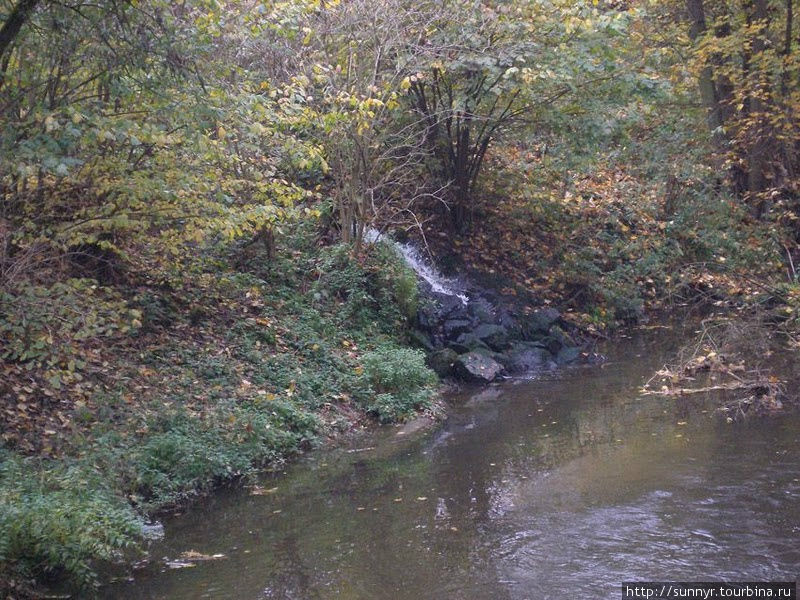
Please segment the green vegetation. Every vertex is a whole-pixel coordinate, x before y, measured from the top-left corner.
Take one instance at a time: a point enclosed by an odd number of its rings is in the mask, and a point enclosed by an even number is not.
[[[33,458],[23,458],[4,451],[0,481],[0,505],[3,509],[0,521],[3,542],[0,553],[4,560],[23,561],[29,564],[14,564],[14,570],[37,565],[46,565],[53,569],[62,569],[78,583],[89,584],[93,576],[89,561],[97,559],[111,560],[119,557],[121,550],[130,546],[141,532],[141,521],[124,498],[111,492],[103,474],[87,465],[68,465],[64,463],[45,463]],[[14,576],[14,572],[7,569],[3,573],[6,578]]]
[[[116,371],[68,413],[58,413],[65,421],[44,432],[44,442],[33,438],[40,431],[19,431],[14,441],[19,449],[35,448],[40,457],[4,451],[0,476],[0,555],[6,563],[5,577],[22,574],[66,577],[79,586],[92,585],[97,560],[117,560],[140,539],[142,523],[150,511],[178,504],[223,482],[253,475],[300,449],[316,445],[321,437],[351,428],[358,414],[374,413],[382,422],[399,421],[430,407],[436,378],[425,366],[423,354],[400,346],[409,303],[408,273],[391,248],[379,248],[361,263],[342,246],[334,246],[320,254],[304,246],[299,232],[290,258],[261,263],[265,256],[254,256],[254,264],[267,264],[263,272],[221,272],[209,288],[183,291],[198,295],[209,314],[197,325],[193,308],[168,308],[178,302],[151,292],[134,296],[141,324],[127,351],[102,356],[115,362],[103,368]],[[79,383],[62,382],[62,389],[73,391],[84,383],[89,360],[73,367]],[[33,406],[22,415],[37,420]],[[317,273],[330,273],[336,277],[314,278]],[[87,336],[89,340],[100,338],[104,331]]]
[[[371,387],[370,394],[374,399],[368,406],[369,411],[375,414],[382,423],[402,420],[421,408],[430,408],[430,386],[436,382],[435,374],[426,367],[423,352],[407,349],[398,351],[391,348],[379,348],[364,355],[364,374]]]
[[[487,157],[484,174],[470,207],[473,224],[468,234],[439,245],[436,234],[442,223],[431,223],[426,233],[446,262],[492,275],[509,294],[546,300],[566,310],[568,319],[599,333],[643,319],[649,311],[690,303],[730,307],[747,313],[766,308],[766,319],[779,324],[784,334],[794,338],[796,318],[798,234],[793,206],[798,196],[797,98],[796,87],[782,82],[798,80],[797,24],[790,2],[733,3],[675,1],[633,3],[625,10],[602,9],[582,13],[564,26],[580,41],[569,48],[558,66],[581,65],[597,79],[586,85],[573,79],[567,92],[552,103],[540,103],[533,123],[506,132]],[[702,92],[709,67],[716,92],[710,105]],[[692,17],[699,6],[707,23],[699,34]],[[725,124],[713,120],[725,115]]]
[[[793,2],[492,0],[99,1],[0,0],[0,426],[0,581],[17,597],[28,593],[27,580],[54,578],[91,588],[97,563],[131,555],[148,514],[259,470],[365,419],[392,423],[432,409],[436,380],[411,342],[419,304],[416,278],[388,245],[367,243],[369,227],[394,232],[430,249],[441,264],[496,282],[498,291],[531,307],[549,303],[585,332],[600,335],[661,309],[693,301],[760,315],[759,321],[795,343],[800,317],[798,202],[800,195],[800,29]]]

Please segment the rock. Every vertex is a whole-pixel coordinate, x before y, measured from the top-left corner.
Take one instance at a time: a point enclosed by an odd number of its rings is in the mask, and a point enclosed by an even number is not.
[[[574,346],[576,345],[574,341],[570,335],[563,329],[557,325],[552,327],[549,333],[551,337],[555,338],[562,342],[563,345],[568,346]]]
[[[572,346],[574,347],[565,347],[561,349],[557,356],[556,360],[558,364],[566,364],[571,363],[576,361],[580,358],[581,354],[581,348]]]
[[[487,356],[476,352],[472,352],[459,356],[455,364],[455,370],[458,376],[467,381],[486,383],[494,381],[503,369],[502,365]]]
[[[542,341],[547,349],[551,354],[556,355],[564,348],[564,344],[558,339],[550,336],[548,336],[544,338],[543,337]]]
[[[434,349],[434,345],[429,336],[423,332],[417,329],[412,329],[408,334],[410,341],[415,345],[428,351],[432,351]]]
[[[485,323],[480,325],[472,331],[472,334],[491,348],[497,351],[502,351],[508,347],[508,332],[505,327],[498,325]]]
[[[467,311],[470,317],[477,323],[493,323],[495,318],[493,307],[489,301],[482,297],[476,297],[468,304]]]
[[[451,349],[460,355],[475,351],[490,351],[490,348],[478,340],[473,340],[467,343],[456,341],[447,342],[447,348]]]
[[[447,346],[460,354],[471,352],[478,349],[484,349],[488,350],[489,348],[482,340],[475,336],[473,332],[468,332],[460,335],[455,341],[450,341]]]
[[[514,344],[508,354],[508,359],[507,366],[508,370],[514,373],[522,373],[536,371],[548,368],[552,365],[553,355],[539,343],[528,343],[522,342]]]
[[[527,320],[521,325],[523,339],[530,340],[540,339],[548,334],[551,328],[560,321],[561,315],[559,311],[553,308],[546,308],[535,312],[527,318]]]
[[[464,305],[461,299],[457,297],[443,294],[434,293],[439,306],[438,305],[437,313],[440,319],[456,319],[467,318],[468,311],[468,307]]]
[[[509,358],[507,354],[501,352],[497,352],[487,347],[478,347],[473,350],[474,352],[490,358],[495,361],[501,364],[505,368],[507,363],[509,362]]]
[[[459,357],[459,356],[454,350],[447,348],[432,352],[428,357],[428,366],[441,377],[447,377],[452,375],[454,370],[454,366]]]
[[[562,349],[575,346],[575,344],[571,337],[558,326],[552,326],[548,336],[542,340],[553,355],[557,355]]]
[[[519,337],[519,325],[515,316],[514,316],[507,310],[500,310],[497,316],[496,323],[504,327],[508,330],[510,337]]]
[[[449,319],[444,322],[442,327],[445,339],[456,339],[460,335],[467,332],[471,329],[472,325],[469,320],[461,319]]]
[[[568,348],[576,345],[574,341],[567,332],[557,325],[552,326],[550,329],[550,333],[549,337],[550,341],[547,346],[553,354],[558,354],[562,348]]]
[[[465,289],[470,302],[464,303],[460,297],[435,291],[426,281],[419,281],[421,301],[417,316],[416,328],[409,335],[414,343],[428,350],[428,365],[442,377],[455,376],[474,382],[490,382],[503,372],[522,373],[555,368],[557,364],[568,364],[582,359],[581,351],[564,329],[571,327],[554,307],[542,308],[527,316],[521,316],[522,305],[490,289],[474,285]]]

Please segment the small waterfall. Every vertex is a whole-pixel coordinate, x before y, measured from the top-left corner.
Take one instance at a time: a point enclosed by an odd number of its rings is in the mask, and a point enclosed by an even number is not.
[[[365,231],[364,240],[369,243],[384,241],[390,244],[403,258],[419,277],[429,284],[434,292],[459,298],[464,305],[468,304],[469,298],[460,287],[457,280],[445,277],[435,269],[416,247],[409,243],[399,243],[384,235],[373,228],[369,228]]]
[[[505,297],[495,290],[484,288],[463,278],[447,278],[437,271],[421,250],[412,244],[397,242],[373,228],[365,230],[364,239],[367,244],[382,241],[390,245],[425,284],[420,291],[427,301],[420,304],[408,339],[428,351],[427,359],[430,367],[442,377],[452,377],[471,382],[488,383],[506,375],[525,376],[550,371],[560,365],[588,362],[593,356],[584,351],[588,347],[577,344],[571,333],[577,329],[563,319],[561,313],[553,308],[542,308],[532,311],[516,297]]]

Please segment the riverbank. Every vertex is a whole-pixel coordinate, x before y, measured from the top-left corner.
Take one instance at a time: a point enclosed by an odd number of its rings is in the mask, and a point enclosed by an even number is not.
[[[202,277],[183,277],[180,289],[151,286],[94,290],[97,297],[117,292],[136,307],[137,326],[110,342],[99,336],[86,340],[71,377],[55,391],[41,372],[7,363],[3,391],[17,399],[3,413],[4,443],[0,464],[0,574],[6,596],[35,595],[30,582],[66,582],[73,588],[91,589],[98,564],[134,557],[146,522],[153,513],[178,506],[231,481],[249,478],[264,469],[278,468],[286,458],[371,422],[394,423],[421,414],[437,415],[435,375],[426,368],[424,354],[407,346],[407,321],[416,312],[416,277],[389,248],[381,246],[359,258],[340,246],[317,248],[312,234],[300,231],[281,241],[284,246],[275,258],[258,253],[238,268],[220,267]]]
[[[0,489],[3,574],[7,594],[17,597],[37,597],[34,581],[90,590],[95,584],[97,566],[135,560],[151,515],[172,510],[233,481],[250,480],[257,474],[281,468],[286,459],[374,423],[402,422],[421,414],[428,417],[411,421],[411,434],[420,423],[432,423],[444,413],[436,398],[437,378],[426,368],[424,352],[411,349],[420,302],[416,276],[389,245],[380,244],[361,256],[339,246],[317,247],[313,232],[298,231],[275,258],[257,254],[236,268],[220,269],[210,278],[177,290],[117,289],[135,301],[139,326],[113,344],[92,342],[74,381],[66,384],[54,405],[53,392],[16,378],[9,384],[20,400],[13,415],[6,411],[5,441],[16,450],[3,450]],[[756,402],[720,398],[720,404],[735,416],[754,406],[753,414],[774,414],[784,398],[767,392]],[[728,360],[746,349],[740,344],[719,352]],[[563,318],[579,323],[575,312],[567,308]],[[721,373],[708,368],[709,382]],[[612,335],[627,337],[624,328]]]
[[[135,559],[151,515],[181,506],[224,485],[282,466],[287,458],[370,424],[402,422],[422,413],[436,419],[444,413],[436,400],[437,378],[427,367],[424,351],[410,349],[419,342],[420,294],[416,275],[389,244],[380,243],[362,254],[338,245],[322,246],[311,221],[281,239],[278,253],[256,251],[235,262],[223,255],[202,257],[203,271],[182,274],[169,285],[130,281],[114,286],[86,288],[100,302],[126,297],[132,327],[104,336],[96,332],[84,340],[53,339],[53,352],[72,352],[74,364],[63,370],[57,389],[46,372],[7,362],[4,386],[16,400],[3,412],[5,445],[0,470],[0,553],[5,593],[16,597],[37,596],[33,582],[67,584],[73,589],[91,590],[98,565]],[[773,414],[792,407],[797,398],[783,394],[785,379],[750,361],[754,353],[768,358],[767,345],[775,352],[775,315],[785,312],[786,303],[773,305],[748,332],[721,344],[711,338],[697,348],[686,376],[706,375],[704,387],[721,389],[720,375],[741,379],[741,363],[764,372],[752,385],[737,387],[719,401],[734,421],[744,414]],[[518,284],[528,268],[525,262],[505,264],[502,275],[471,270],[509,306],[520,308],[514,328],[545,312],[587,341],[586,334],[626,336],[621,312],[613,321],[587,318],[589,307],[572,296],[561,301],[550,291],[539,300]],[[672,371],[646,390],[668,396],[688,395],[686,383]],[[733,296],[698,296],[707,308],[715,302],[742,321]],[[541,276],[556,283],[566,273],[554,263]],[[533,345],[545,343],[554,335],[550,320]],[[740,343],[757,339],[755,332],[770,338],[756,347]],[[647,312],[655,311],[666,290],[660,288]],[[49,298],[55,306],[72,300]],[[592,314],[602,315],[604,309],[594,305]],[[705,365],[695,360],[712,356]],[[589,219],[584,227],[600,226]]]
[[[359,259],[342,247],[315,248],[308,237],[292,239],[285,258],[266,262],[258,255],[247,269],[224,274],[204,292],[203,307],[220,309],[193,323],[191,314],[175,308],[169,322],[148,317],[128,345],[107,347],[101,357],[116,377],[96,380],[88,368],[78,384],[97,386],[86,401],[75,395],[72,406],[59,408],[69,418],[59,430],[41,430],[54,415],[46,403],[40,402],[41,420],[33,419],[31,429],[6,429],[5,434],[16,432],[18,449],[41,439],[42,445],[25,452],[4,450],[0,475],[5,593],[14,597],[36,597],[39,593],[31,580],[89,590],[95,585],[97,566],[135,560],[151,515],[172,510],[233,481],[247,481],[265,470],[280,470],[288,457],[341,438],[371,423],[394,423],[424,414],[396,433],[403,436],[431,426],[444,412],[435,395],[437,378],[426,368],[424,354],[408,347],[418,303],[416,277],[389,246],[380,245]],[[770,403],[753,403],[753,414],[776,414],[776,396],[762,395]],[[719,404],[736,415],[750,406],[720,395]],[[740,345],[727,347],[722,354],[730,358]],[[709,368],[707,374],[711,381],[720,373]],[[628,335],[617,330],[620,344]],[[737,339],[754,339],[753,331]]]
[[[609,357],[604,367],[569,368],[542,379],[509,381],[447,395],[449,419],[435,432],[411,438],[393,426],[362,435],[336,450],[309,453],[280,473],[259,482],[263,491],[231,488],[195,504],[178,517],[164,519],[165,537],[150,546],[151,561],[136,570],[120,573],[121,580],[101,590],[101,598],[193,600],[200,597],[363,599],[475,598],[613,596],[626,576],[682,572],[698,580],[720,572],[735,580],[791,578],[798,560],[798,532],[785,524],[797,522],[800,420],[797,415],[730,424],[715,417],[716,396],[640,398],[638,387],[677,352],[684,338],[682,332],[661,327],[630,331],[601,350]],[[192,562],[191,551],[219,559]]]
[[[794,359],[800,346],[800,171],[797,20],[789,5],[757,3],[682,3],[353,0],[250,3],[154,1],[74,3],[10,0],[0,3],[0,551],[0,595],[33,595],[31,584],[60,582],[87,595],[102,563],[135,560],[149,518],[234,481],[244,480],[366,423],[395,423],[437,414],[437,375],[487,383],[594,360],[592,343],[620,335],[664,309],[682,315],[695,302],[733,322],[754,318],[758,332],[785,336],[774,352]],[[660,399],[702,391],[745,391],[756,411],[731,404],[732,416],[777,408],[782,384],[748,366],[760,347],[734,346],[734,354],[702,342],[649,390]],[[397,242],[412,269],[386,244],[371,244],[383,235]],[[375,577],[406,577],[391,561]],[[469,288],[441,287],[443,271]],[[536,435],[530,455],[545,448]],[[468,472],[476,457],[459,457]],[[413,270],[431,287],[419,289]]]

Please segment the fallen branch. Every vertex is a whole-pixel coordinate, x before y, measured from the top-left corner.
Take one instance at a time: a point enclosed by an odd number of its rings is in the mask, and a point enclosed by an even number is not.
[[[687,395],[717,391],[732,391],[745,389],[747,390],[764,389],[768,389],[775,383],[767,382],[751,382],[741,381],[733,383],[717,385],[699,388],[666,388],[666,386],[660,390],[650,390],[645,387],[640,390],[641,395],[676,396]]]

